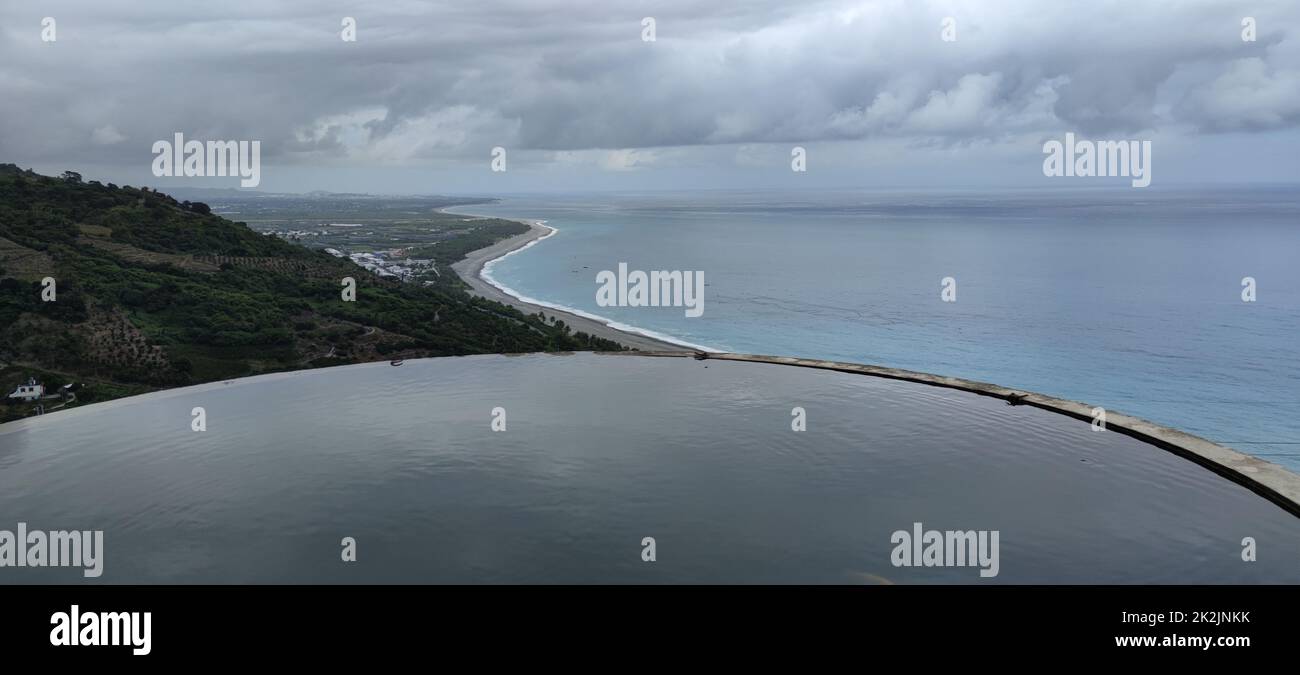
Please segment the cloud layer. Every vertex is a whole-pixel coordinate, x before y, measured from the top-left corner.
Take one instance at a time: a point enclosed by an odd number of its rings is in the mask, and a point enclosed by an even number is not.
[[[1158,135],[1186,142],[1219,134],[1274,134],[1293,141],[1300,118],[1300,5],[1293,2],[1058,2],[1047,0],[984,2],[682,2],[539,3],[527,0],[487,0],[437,4],[402,0],[300,3],[232,0],[207,6],[149,0],[114,5],[88,0],[5,4],[0,19],[0,162],[147,166],[151,143],[180,131],[190,138],[261,139],[264,163],[352,168],[445,167],[486,162],[491,147],[507,147],[517,162],[626,171],[673,162],[746,165],[756,145],[868,143],[946,148],[989,147],[1073,131],[1100,136]],[[57,42],[41,42],[42,17],[57,19]],[[344,16],[357,18],[357,42],[339,39]],[[955,19],[956,41],[944,42],[939,31],[945,16]],[[641,40],[645,15],[656,19],[656,42]],[[1256,41],[1241,40],[1245,15],[1256,18]]]

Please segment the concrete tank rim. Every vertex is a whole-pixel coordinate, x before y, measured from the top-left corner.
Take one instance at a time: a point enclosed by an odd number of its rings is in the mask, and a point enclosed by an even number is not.
[[[1119,432],[1182,457],[1248,489],[1295,516],[1300,518],[1300,476],[1279,465],[1186,432],[1103,407],[1106,430]],[[723,352],[674,351],[655,351],[595,352],[604,355],[683,358],[745,362],[819,369],[878,377],[952,389],[1012,401],[1089,422],[1093,420],[1093,405],[973,380],[874,365],[806,358]]]

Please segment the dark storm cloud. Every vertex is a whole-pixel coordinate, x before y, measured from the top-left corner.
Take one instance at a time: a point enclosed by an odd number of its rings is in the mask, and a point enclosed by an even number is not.
[[[181,3],[146,0],[129,3],[69,2],[8,3],[0,13],[0,160],[25,162],[132,163],[149,161],[151,143],[180,131],[193,138],[261,139],[264,159],[284,163],[343,162],[364,167],[483,157],[489,147],[549,151],[900,139],[958,145],[1069,130],[1094,134],[1251,132],[1287,129],[1300,123],[1300,11],[1293,2],[1087,3],[1014,0],[1003,2],[714,2],[556,3],[481,0],[456,4],[412,2],[264,2]],[[344,44],[338,36],[344,15],[358,19],[358,42]],[[1250,14],[1258,19],[1258,41],[1242,42],[1240,20]],[[58,20],[58,42],[40,42],[41,17]],[[957,42],[940,41],[940,20],[956,18]],[[657,42],[641,41],[643,16],[657,19]]]

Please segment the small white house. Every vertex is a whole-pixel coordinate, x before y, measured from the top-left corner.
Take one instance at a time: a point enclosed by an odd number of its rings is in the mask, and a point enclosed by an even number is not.
[[[34,378],[29,378],[27,384],[18,386],[15,391],[9,394],[7,398],[28,401],[39,400],[44,394],[44,386],[36,382]]]

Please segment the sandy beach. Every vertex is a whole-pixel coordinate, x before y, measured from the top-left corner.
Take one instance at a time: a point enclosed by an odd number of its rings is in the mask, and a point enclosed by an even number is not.
[[[474,251],[451,267],[471,288],[471,292],[476,295],[512,306],[527,314],[542,312],[549,317],[558,317],[574,330],[618,342],[629,347],[644,351],[690,351],[687,347],[616,329],[598,321],[567,312],[522,301],[504,292],[484,279],[481,275],[484,266],[490,261],[522,248],[552,232],[551,228],[537,221],[519,220],[529,226],[529,231]]]

